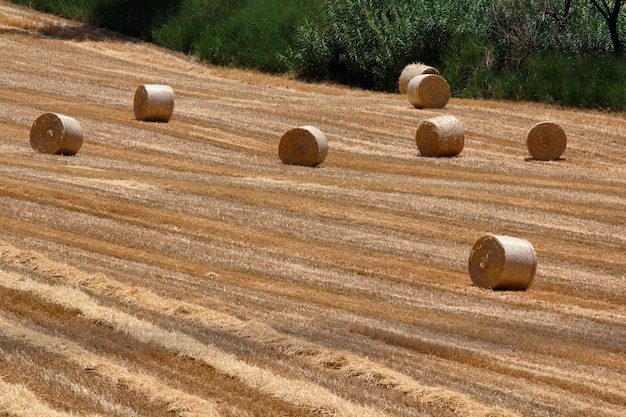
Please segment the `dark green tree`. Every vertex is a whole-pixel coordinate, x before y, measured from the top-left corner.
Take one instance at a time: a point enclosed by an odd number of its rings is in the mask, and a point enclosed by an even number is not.
[[[608,26],[615,56],[620,56],[624,51],[624,47],[620,40],[618,26],[620,14],[623,7],[626,3],[626,0],[617,0],[613,1],[599,0],[590,0],[605,20]]]

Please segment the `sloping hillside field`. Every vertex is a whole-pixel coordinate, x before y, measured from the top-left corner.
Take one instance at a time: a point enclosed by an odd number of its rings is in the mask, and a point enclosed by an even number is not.
[[[0,2],[0,414],[13,416],[64,415],[177,416],[623,416],[626,408],[626,121],[625,115],[563,109],[536,104],[451,100],[443,110],[416,110],[400,94],[382,94],[328,85],[310,85],[285,78],[206,66],[149,45],[122,39]],[[472,244],[487,234],[507,235],[531,241],[537,256],[536,279],[527,291],[494,291],[473,286],[467,268]],[[85,141],[75,157],[35,152],[28,139],[33,121],[48,111],[73,116],[81,125]],[[420,157],[414,138],[418,122],[439,115],[455,115],[465,127],[465,148],[456,158]],[[314,125],[326,134],[330,149],[326,160],[316,168],[282,164],[277,154],[281,134],[300,125]],[[136,121],[133,111],[134,92],[142,84],[169,84],[176,93],[175,112],[169,124]],[[568,146],[560,161],[530,160],[524,140],[529,127],[545,119],[560,124],[567,134]]]

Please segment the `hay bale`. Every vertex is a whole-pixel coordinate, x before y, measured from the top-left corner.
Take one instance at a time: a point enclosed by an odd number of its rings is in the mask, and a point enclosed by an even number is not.
[[[419,75],[426,74],[433,74],[440,75],[439,71],[435,68],[421,63],[414,63],[406,66],[401,73],[398,82],[399,90],[400,94],[406,94],[408,85],[411,80],[415,77]]]
[[[439,75],[433,74],[424,74],[415,77],[410,81],[407,87],[407,96],[410,103],[417,108],[443,108],[448,102],[450,98],[450,88],[446,80]]]
[[[45,113],[37,118],[32,125],[30,132],[30,144],[34,150],[44,153],[53,154],[74,155],[78,152],[82,145],[83,135],[81,127],[78,121],[71,117],[54,113]]]
[[[456,117],[449,115],[445,115],[424,120],[419,124],[416,133],[416,143],[421,155],[430,157],[451,156],[456,156],[463,150],[464,144],[464,130],[462,125]]]
[[[278,150],[280,159],[284,164],[308,166],[316,166],[323,162],[327,155],[328,151],[328,141],[324,134],[318,129],[312,126],[303,126],[286,131],[281,137]]]
[[[488,235],[479,239],[472,248],[469,259],[469,273],[474,285],[484,288],[507,290],[526,290],[534,280],[537,264],[536,254],[532,245],[527,240],[506,236]]]
[[[567,145],[567,139],[564,130],[558,125],[548,121],[538,123],[531,127],[527,134],[526,141],[527,147],[529,152],[534,159],[541,160],[554,160],[559,159],[565,150]]]
[[[146,84],[138,87],[135,93],[134,100],[134,111],[136,119],[142,121],[168,122],[172,117],[174,109],[174,93],[171,87],[167,85]]]

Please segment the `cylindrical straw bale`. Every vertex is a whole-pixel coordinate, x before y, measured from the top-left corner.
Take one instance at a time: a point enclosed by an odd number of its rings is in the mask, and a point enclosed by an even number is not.
[[[278,153],[281,160],[284,164],[308,166],[316,166],[323,162],[327,155],[328,151],[328,142],[326,136],[318,128],[311,126],[303,126],[291,129],[284,133],[280,140]]]
[[[421,155],[430,157],[451,156],[456,156],[463,150],[464,144],[464,130],[462,124],[456,117],[449,115],[444,115],[424,120],[419,124],[416,133],[416,143]]]
[[[434,74],[424,74],[412,78],[407,87],[407,96],[410,103],[417,108],[443,108],[448,102],[450,98],[450,88],[447,82],[442,76]]]
[[[419,75],[426,74],[433,74],[440,75],[439,71],[435,68],[421,63],[414,63],[406,66],[401,73],[398,82],[399,90],[400,94],[406,94],[408,85],[411,79]]]
[[[82,145],[83,139],[83,135],[81,127],[78,121],[71,117],[60,114],[52,113],[44,113],[35,120],[30,131],[30,144],[34,150],[44,153],[53,154],[74,155],[78,152]]]
[[[560,158],[566,149],[567,143],[566,135],[563,129],[557,124],[550,122],[540,122],[531,127],[527,134],[526,140],[528,150],[533,159],[542,160],[555,160]]]
[[[479,239],[472,248],[469,259],[469,274],[474,284],[480,287],[503,290],[526,290],[534,280],[537,264],[537,258],[533,247],[527,240],[508,236],[488,235]]]
[[[171,87],[167,85],[147,84],[138,87],[135,93],[134,100],[134,110],[136,119],[142,121],[168,122],[172,117],[174,109],[174,93]]]

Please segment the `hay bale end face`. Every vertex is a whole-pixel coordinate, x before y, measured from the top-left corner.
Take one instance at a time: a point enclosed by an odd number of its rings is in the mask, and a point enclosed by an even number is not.
[[[440,75],[439,71],[435,68],[421,63],[414,63],[406,66],[401,73],[398,81],[398,85],[400,94],[406,94],[408,85],[411,80],[415,77],[419,75],[428,74],[433,74]]]
[[[548,161],[559,159],[565,151],[567,144],[567,139],[564,130],[557,124],[550,122],[540,122],[531,127],[527,134],[526,141],[528,150],[533,159]]]
[[[328,141],[324,134],[318,129],[312,126],[303,126],[286,131],[282,136],[279,143],[279,157],[284,164],[308,166],[316,166],[322,163],[326,158],[328,151]]]
[[[412,78],[407,87],[407,96],[410,103],[417,108],[443,108],[448,102],[450,98],[450,88],[446,80],[439,75],[433,74],[424,74]]]
[[[533,246],[526,240],[508,236],[487,235],[481,238],[475,243],[470,253],[468,269],[472,281],[477,287],[499,290],[526,290],[534,280],[537,264],[537,259]]]
[[[454,156],[458,155],[464,149],[464,130],[462,124],[456,117],[449,115],[445,115],[423,120],[418,126],[416,133],[416,143],[421,155],[431,157]]]
[[[161,122],[168,122],[172,117],[174,109],[174,93],[171,87],[167,85],[148,84],[144,85],[140,85],[136,90],[134,98],[134,108],[135,118],[140,121]]]
[[[42,153],[66,155],[74,155],[78,152],[82,145],[83,139],[83,135],[81,127],[78,121],[71,117],[55,113],[45,113],[36,119],[33,124],[30,131],[30,143],[32,148]]]

